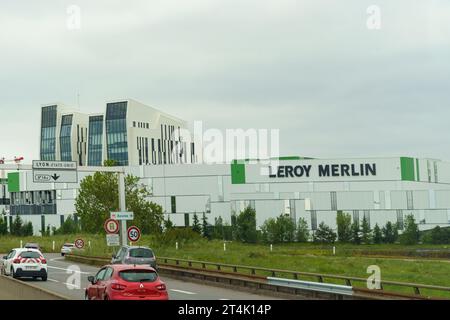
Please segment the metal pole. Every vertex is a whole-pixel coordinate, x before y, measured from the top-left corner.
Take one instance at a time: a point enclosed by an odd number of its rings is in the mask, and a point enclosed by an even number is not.
[[[119,197],[120,212],[126,212],[126,200],[125,179],[125,175],[123,172],[119,172],[118,175]],[[125,220],[121,220],[120,223],[120,230],[122,247],[127,245],[127,221]]]

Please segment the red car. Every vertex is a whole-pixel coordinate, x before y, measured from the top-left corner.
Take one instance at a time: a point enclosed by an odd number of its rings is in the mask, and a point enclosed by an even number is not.
[[[102,268],[95,277],[90,275],[88,279],[91,284],[86,288],[85,297],[86,300],[168,300],[169,298],[165,284],[160,279],[155,269],[148,266],[118,265],[107,265]]]

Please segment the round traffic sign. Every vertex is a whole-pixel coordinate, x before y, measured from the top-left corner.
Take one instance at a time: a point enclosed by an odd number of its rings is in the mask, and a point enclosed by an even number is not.
[[[107,219],[104,225],[104,228],[107,234],[117,234],[119,231],[119,224],[117,220],[111,219]]]
[[[79,249],[83,249],[85,245],[85,243],[83,239],[77,239],[75,242],[75,247]]]
[[[140,238],[141,237],[141,233],[140,229],[135,226],[131,226],[128,230],[127,233],[129,241],[133,242],[137,242]]]

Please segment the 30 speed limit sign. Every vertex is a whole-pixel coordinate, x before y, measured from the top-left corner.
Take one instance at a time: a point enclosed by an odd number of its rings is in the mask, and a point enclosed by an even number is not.
[[[133,242],[137,242],[140,239],[141,235],[140,229],[135,226],[129,227],[127,233],[129,241]]]
[[[117,220],[109,219],[105,221],[104,228],[107,234],[117,234],[119,231],[119,224]]]

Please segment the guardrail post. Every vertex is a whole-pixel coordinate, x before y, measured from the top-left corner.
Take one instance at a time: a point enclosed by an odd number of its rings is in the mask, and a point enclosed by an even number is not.
[[[318,282],[323,283],[323,277],[322,276],[318,276]]]
[[[189,267],[192,267],[192,262],[190,260],[188,263]]]
[[[293,276],[295,280],[298,280],[298,274],[296,273],[294,273]]]
[[[221,271],[221,266],[219,265],[217,265],[217,270],[220,271]]]
[[[206,264],[204,263],[202,263],[202,268],[205,269],[206,269]]]
[[[414,291],[416,295],[420,295],[420,291],[418,287],[414,287]]]
[[[276,272],[275,271],[271,271],[272,273],[272,277],[276,277]]]
[[[253,267],[251,270],[251,274],[254,275],[256,274],[256,271]]]
[[[350,279],[345,279],[346,285],[348,286],[352,286],[351,281]]]
[[[180,260],[176,260],[176,265],[179,265],[180,264],[179,261]]]
[[[237,268],[235,265],[233,268],[233,272],[237,273]]]

